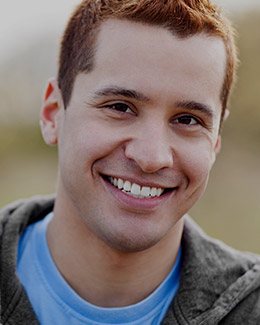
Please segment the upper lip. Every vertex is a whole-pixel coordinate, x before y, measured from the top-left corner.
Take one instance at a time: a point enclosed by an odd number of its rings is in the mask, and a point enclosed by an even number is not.
[[[165,189],[174,188],[178,186],[171,186],[173,185],[167,186],[168,185],[163,185],[158,182],[144,180],[136,177],[128,176],[120,176],[112,174],[100,174],[103,176],[108,177],[112,177],[118,179],[120,178],[121,179],[125,181],[128,181],[133,184],[134,183],[142,186],[160,188]]]

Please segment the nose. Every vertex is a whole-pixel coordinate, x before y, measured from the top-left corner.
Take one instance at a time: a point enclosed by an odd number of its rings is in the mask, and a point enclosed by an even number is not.
[[[148,128],[142,128],[142,130],[136,133],[134,137],[126,144],[125,150],[125,154],[128,159],[132,160],[140,167],[143,172],[150,173],[154,173],[159,171],[165,168],[172,168],[174,160],[173,148],[171,146],[167,133],[164,128],[154,127]]]

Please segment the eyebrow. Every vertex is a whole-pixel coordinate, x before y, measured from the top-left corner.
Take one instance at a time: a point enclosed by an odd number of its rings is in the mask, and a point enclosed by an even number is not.
[[[176,103],[176,106],[182,108],[187,109],[191,111],[197,111],[201,112],[206,115],[210,118],[213,119],[214,115],[215,115],[211,107],[205,104],[194,101],[180,101]]]
[[[124,97],[137,100],[137,101],[148,102],[150,101],[149,97],[148,97],[141,93],[135,90],[125,88],[117,86],[109,86],[100,89],[94,92],[94,97],[93,95],[94,100],[103,97],[115,96],[120,97]],[[179,101],[175,103],[176,108],[177,107],[187,109],[193,111],[197,111],[201,112],[205,114],[210,118],[212,119],[215,115],[211,107],[205,104],[194,101]]]
[[[111,96],[124,97],[137,100],[140,101],[147,102],[151,100],[148,97],[141,93],[135,90],[128,89],[116,86],[109,86],[96,91],[94,94],[94,99],[98,99],[100,97],[107,97]]]

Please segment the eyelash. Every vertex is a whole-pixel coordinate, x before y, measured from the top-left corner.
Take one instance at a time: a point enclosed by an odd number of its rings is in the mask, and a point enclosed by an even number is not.
[[[178,117],[174,118],[172,123],[175,124],[180,124],[186,126],[191,126],[202,125],[202,122],[197,118],[192,115],[188,114],[185,114]],[[135,114],[134,110],[131,108],[129,104],[121,102],[115,102],[117,103],[109,104],[105,105],[104,108],[108,108],[108,109],[116,112],[120,114]],[[184,122],[188,120],[192,120],[193,121],[191,124],[189,123],[181,123],[177,121],[181,119],[184,119]],[[121,107],[121,111],[120,109]]]
[[[133,110],[128,104],[119,102],[117,103],[109,104],[104,106],[104,107],[122,114],[126,113],[131,114],[129,113],[134,114],[134,111]],[[126,111],[122,110],[119,109],[121,108],[125,108],[126,110]],[[128,109],[129,111],[128,113],[127,111]]]
[[[180,124],[190,126],[200,125],[202,124],[199,119],[193,116],[194,115],[185,114],[187,115],[183,115],[178,117],[173,120],[173,123],[176,124]],[[182,121],[184,122],[188,120],[190,120],[190,122],[191,122],[192,119],[194,123],[181,123],[176,121],[181,119],[185,119]]]

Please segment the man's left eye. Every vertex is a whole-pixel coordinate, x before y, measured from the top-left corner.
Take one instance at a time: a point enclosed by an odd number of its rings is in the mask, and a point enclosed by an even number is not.
[[[192,116],[188,115],[184,115],[186,116],[182,116],[175,119],[175,123],[179,124],[190,125],[195,125],[199,124],[198,120]]]
[[[116,103],[112,104],[106,105],[106,107],[112,110],[123,113],[133,113],[133,110],[129,107],[130,106],[124,103]]]

